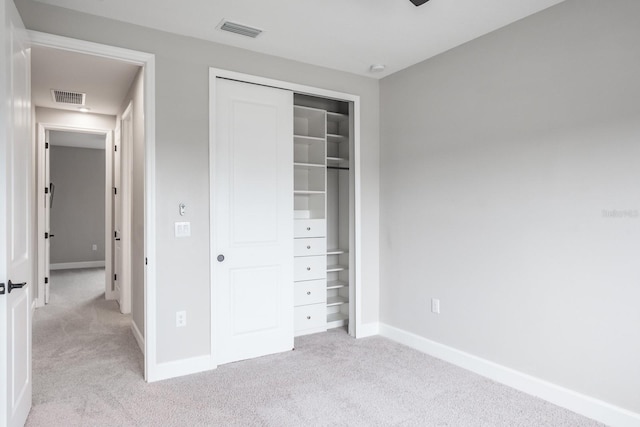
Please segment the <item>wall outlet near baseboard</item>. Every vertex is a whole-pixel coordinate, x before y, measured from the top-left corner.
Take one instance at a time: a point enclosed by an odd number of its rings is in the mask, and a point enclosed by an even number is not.
[[[431,309],[432,313],[436,314],[440,314],[440,300],[435,298],[432,298],[431,301]]]
[[[186,311],[180,311],[176,312],[176,327],[185,327],[186,325]]]

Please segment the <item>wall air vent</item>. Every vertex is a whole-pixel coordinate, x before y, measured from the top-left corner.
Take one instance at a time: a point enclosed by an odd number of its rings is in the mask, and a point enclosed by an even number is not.
[[[228,21],[224,19],[218,27],[221,30],[252,38],[258,37],[263,31],[259,29]]]
[[[86,93],[82,93],[52,89],[51,90],[52,98],[55,103],[69,104],[76,105],[85,105],[86,97]]]

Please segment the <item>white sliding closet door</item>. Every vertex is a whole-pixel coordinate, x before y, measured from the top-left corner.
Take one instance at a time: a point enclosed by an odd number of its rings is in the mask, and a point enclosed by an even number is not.
[[[293,349],[293,134],[293,92],[217,78],[215,90],[215,127],[214,182],[212,193],[214,222],[213,285],[216,324],[215,349],[217,365]]]

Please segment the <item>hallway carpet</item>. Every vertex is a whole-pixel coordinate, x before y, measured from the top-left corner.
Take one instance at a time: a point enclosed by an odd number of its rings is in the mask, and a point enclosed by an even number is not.
[[[380,337],[355,340],[340,330],[297,338],[295,351],[224,365],[213,371],[150,384],[143,381],[143,358],[130,330],[130,318],[119,313],[115,302],[104,301],[103,291],[104,271],[99,269],[53,272],[51,304],[35,312],[33,346],[34,402],[26,426],[595,426],[600,424],[548,403]]]

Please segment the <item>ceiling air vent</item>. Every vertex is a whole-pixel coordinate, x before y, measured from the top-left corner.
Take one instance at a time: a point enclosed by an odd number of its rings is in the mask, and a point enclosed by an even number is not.
[[[69,104],[76,105],[84,105],[86,98],[86,94],[82,93],[52,89],[51,91],[52,97],[54,102],[59,103]]]
[[[218,28],[225,31],[248,37],[255,38],[259,36],[263,31],[259,29],[247,26],[229,21],[223,20]]]

